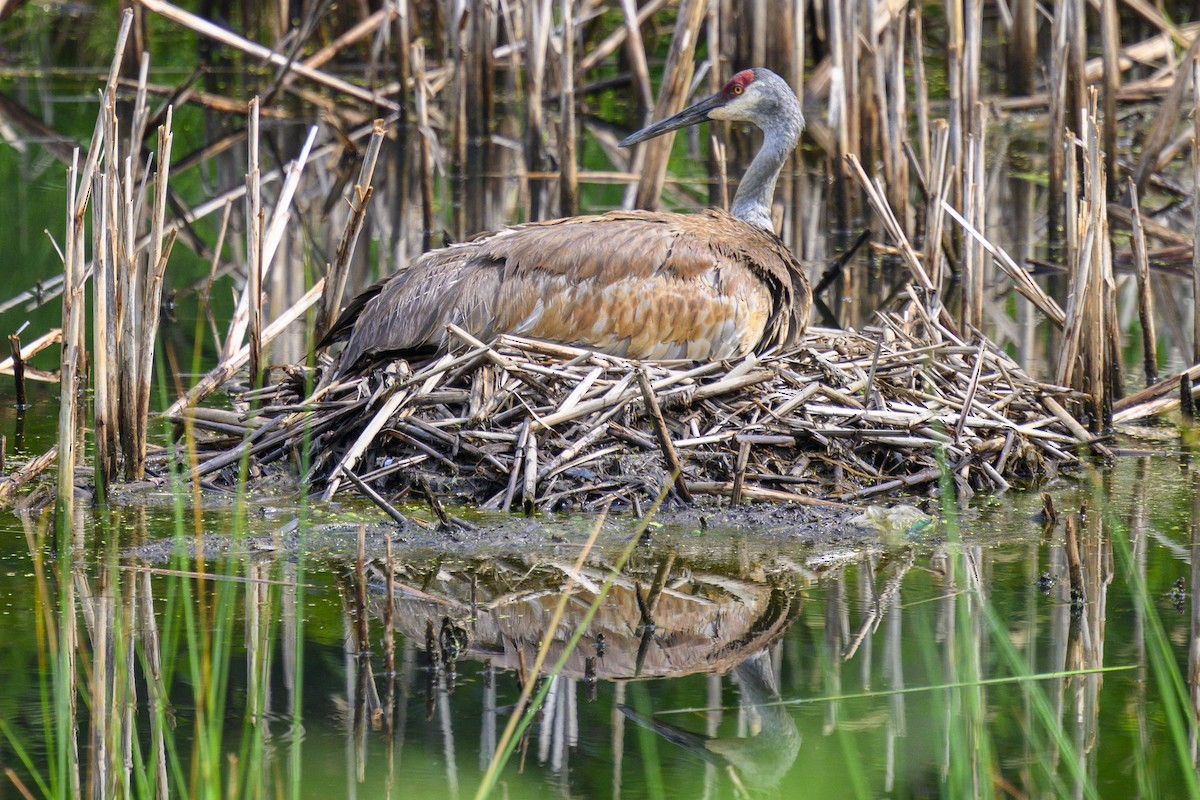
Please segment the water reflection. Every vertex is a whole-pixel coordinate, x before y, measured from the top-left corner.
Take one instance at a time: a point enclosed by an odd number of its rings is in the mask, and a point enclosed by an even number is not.
[[[620,572],[578,645],[568,654],[561,676],[573,680],[620,680],[681,677],[699,672],[725,672],[779,638],[795,618],[801,604],[789,575],[779,585],[763,577],[720,574],[695,568],[667,553],[658,562]],[[395,628],[400,635],[432,646],[444,664],[462,658],[490,661],[497,668],[519,672],[532,663],[569,574],[576,582],[561,621],[552,633],[549,662],[557,661],[609,574],[602,562],[576,573],[568,559],[549,561],[514,557],[457,566],[404,566],[397,569]],[[383,616],[377,600],[371,612]]]
[[[220,543],[208,532],[209,558],[171,560],[149,533],[164,524],[146,509],[117,511],[101,532],[87,530],[57,557],[48,557],[44,525],[26,517],[29,618],[14,621],[10,654],[27,665],[6,675],[47,675],[45,684],[17,681],[2,706],[4,752],[20,741],[31,760],[14,774],[25,784],[69,795],[194,795],[207,787],[292,795],[472,797],[524,684],[548,685],[545,704],[501,775],[507,797],[529,797],[552,791],[571,796],[656,797],[990,795],[1166,796],[1195,778],[1195,721],[1200,705],[1200,616],[1196,608],[1200,484],[1172,462],[1130,459],[1096,486],[1057,491],[1058,523],[1044,531],[1028,518],[1041,499],[1019,495],[963,519],[964,542],[956,542],[952,520],[919,542],[800,547],[787,538],[660,529],[623,569],[558,675],[531,674],[536,650],[548,636],[552,665],[612,570],[613,554],[599,551],[576,573],[577,544],[564,541],[470,557],[395,551],[389,562],[383,537],[372,533],[356,556],[352,533],[328,534],[303,558],[281,531]],[[1073,603],[1065,519],[1073,516],[1084,604]],[[573,582],[562,621],[546,630],[569,577]],[[195,555],[190,534],[176,549]]]

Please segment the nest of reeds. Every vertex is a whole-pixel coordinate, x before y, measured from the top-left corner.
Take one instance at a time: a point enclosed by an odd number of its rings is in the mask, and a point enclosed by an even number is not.
[[[280,459],[306,465],[305,482],[329,498],[340,488],[356,488],[387,508],[387,498],[446,499],[494,509],[591,510],[613,503],[638,509],[666,488],[681,501],[704,495],[819,504],[855,501],[884,493],[930,491],[947,475],[960,495],[1040,479],[1075,461],[1074,446],[1090,437],[1064,410],[1072,391],[1037,382],[987,339],[965,342],[928,317],[917,321],[888,314],[877,328],[860,333],[814,328],[798,350],[725,362],[644,363],[556,344],[503,336],[487,346],[452,328],[461,346],[440,358],[411,365],[401,360],[306,391],[315,376],[300,368],[283,369],[274,383],[239,396],[234,409],[188,408],[175,419],[193,425],[201,461],[195,471],[211,480],[233,480],[240,460],[248,454],[254,470]]]

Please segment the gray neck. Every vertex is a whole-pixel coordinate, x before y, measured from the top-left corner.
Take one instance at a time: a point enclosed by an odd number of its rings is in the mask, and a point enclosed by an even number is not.
[[[776,181],[786,161],[796,148],[804,123],[799,107],[780,110],[780,114],[763,127],[764,135],[763,145],[752,161],[739,185],[732,204],[731,213],[736,217],[750,224],[773,231],[771,212]]]

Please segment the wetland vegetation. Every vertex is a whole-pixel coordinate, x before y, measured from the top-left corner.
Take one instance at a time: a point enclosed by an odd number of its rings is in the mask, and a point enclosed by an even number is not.
[[[136,3],[0,3],[0,271],[0,324],[13,346],[0,378],[0,784],[3,797],[507,796],[638,797],[1168,797],[1200,795],[1200,492],[1193,379],[1200,377],[1196,115],[1200,34],[1191,6],[1124,3],[616,2]],[[717,88],[735,70],[763,64],[785,78],[804,104],[808,132],[775,193],[776,227],[815,286],[814,329],[799,349],[721,363],[645,365],[513,337],[482,343],[461,335],[448,355],[321,387],[330,357],[312,346],[350,296],[432,248],[509,224],[623,207],[722,208],[758,144],[755,132],[717,123],[625,153],[624,135]]]

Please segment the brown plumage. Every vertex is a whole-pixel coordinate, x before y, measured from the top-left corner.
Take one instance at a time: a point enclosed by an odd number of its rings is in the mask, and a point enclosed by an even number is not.
[[[812,295],[801,267],[783,242],[769,228],[769,198],[782,163],[794,148],[802,121],[795,98],[780,78],[764,70],[747,70],[732,78],[723,92],[629,138],[635,142],[707,118],[751,119],[767,130],[767,140],[739,189],[732,214],[714,209],[695,214],[622,211],[514,226],[423,255],[408,268],[375,285],[351,303],[323,339],[321,346],[348,339],[337,370],[343,374],[366,360],[439,352],[447,346],[447,324],[455,324],[485,342],[502,332],[555,341],[637,359],[729,359],[774,346],[791,346],[805,333]],[[772,138],[772,128],[757,116],[766,101],[776,102],[781,90],[795,107],[784,131]]]

